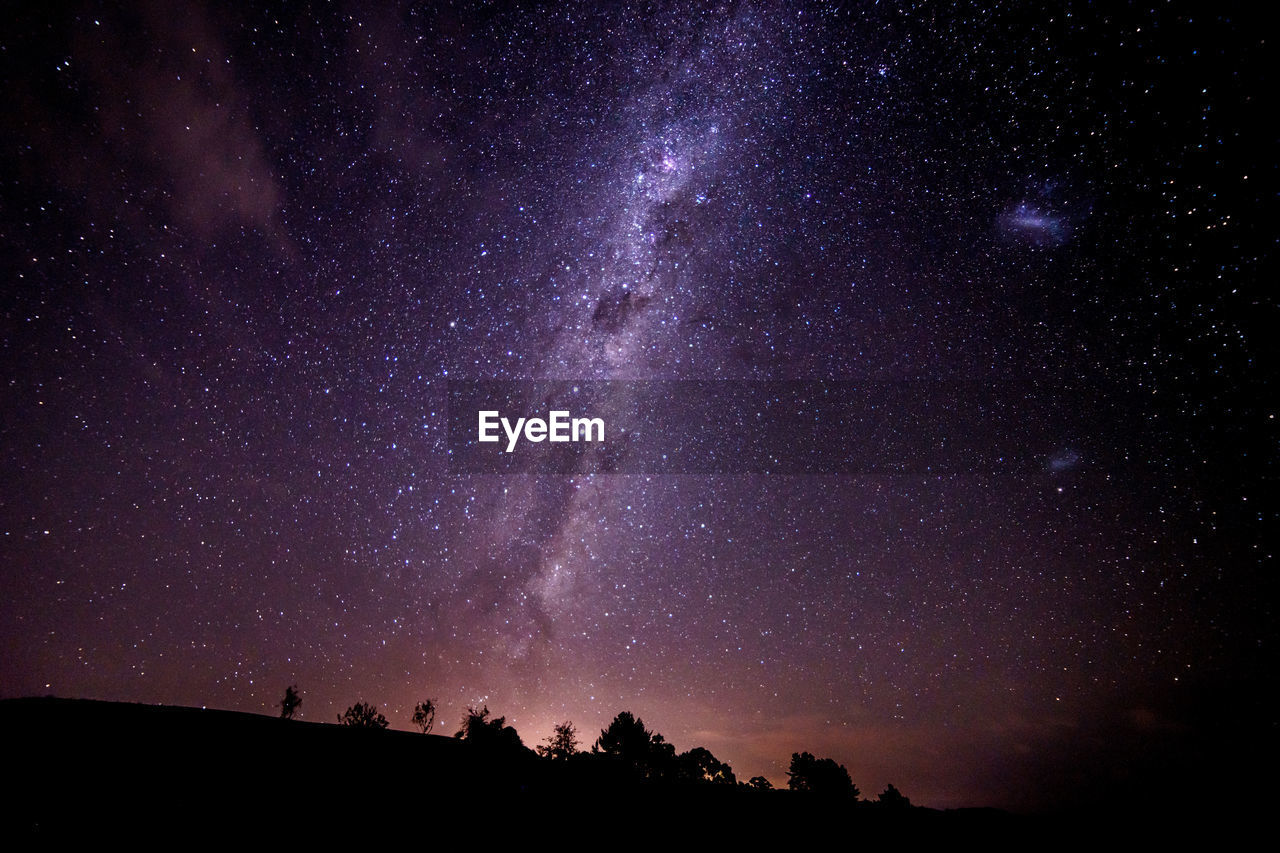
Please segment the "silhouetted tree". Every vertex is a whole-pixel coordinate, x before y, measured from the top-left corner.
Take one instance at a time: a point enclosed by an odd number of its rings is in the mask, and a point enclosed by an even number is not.
[[[651,747],[652,733],[644,727],[642,720],[636,718],[630,712],[624,711],[618,714],[607,728],[603,730],[593,745],[592,752],[621,758],[625,760],[638,761],[646,757]]]
[[[302,703],[296,684],[287,687],[284,697],[280,702],[281,712],[281,718],[286,719],[292,719],[295,713]]]
[[[853,783],[845,767],[828,758],[816,759],[810,752],[793,753],[788,774],[789,778],[788,785],[791,790],[810,791],[829,796],[838,796],[856,799],[859,793],[858,789]]]
[[[429,733],[434,724],[436,713],[436,707],[433,699],[427,699],[426,701],[418,703],[415,707],[414,713],[411,720],[414,725],[419,727],[424,734]]]
[[[577,753],[579,743],[576,736],[576,731],[571,721],[566,722],[555,726],[552,735],[548,737],[545,745],[537,745],[536,750],[541,757],[560,760],[566,759]]]
[[[346,710],[343,714],[338,716],[338,720],[341,725],[358,728],[375,729],[384,729],[388,728],[388,722],[382,714],[378,712],[375,706],[358,702]]]
[[[469,708],[463,718],[460,729],[454,736],[481,748],[520,751],[526,750],[516,730],[505,724],[505,717],[492,717],[487,705],[479,710]]]
[[[910,807],[910,800],[905,796],[893,785],[889,784],[884,792],[878,795],[878,799],[879,803],[888,808],[905,808]]]
[[[666,742],[664,736],[654,731],[651,740],[648,767],[648,775],[652,778],[664,778],[670,776],[673,772],[677,757],[673,744]]]
[[[762,776],[755,776],[745,783],[746,787],[762,790],[771,790],[773,787],[770,781],[766,778]]]
[[[719,784],[736,784],[736,778],[730,766],[716,759],[710,751],[702,747],[696,747],[678,756],[678,778],[689,781]]]
[[[667,743],[661,734],[654,733],[645,728],[642,720],[625,711],[618,714],[593,745],[592,752],[616,758],[626,763],[646,778],[662,778],[668,775],[675,762],[675,751],[673,745]]]

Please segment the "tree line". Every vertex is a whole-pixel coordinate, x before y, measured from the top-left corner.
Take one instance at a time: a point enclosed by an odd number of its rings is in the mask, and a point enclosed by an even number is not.
[[[774,787],[763,775],[739,783],[730,765],[717,759],[708,749],[699,746],[681,753],[661,734],[647,729],[642,720],[623,710],[604,728],[588,750],[582,749],[577,730],[571,720],[556,725],[551,735],[531,751],[542,759],[554,761],[608,759],[624,765],[636,778],[657,783],[684,783],[738,786],[766,790]],[[818,758],[808,751],[791,754],[787,788],[830,798],[856,801],[861,793],[845,767],[830,758]],[[479,709],[468,708],[454,737],[480,749],[507,754],[530,753],[514,727],[507,725],[504,717],[493,716],[486,705]],[[337,717],[340,725],[357,728],[380,730],[388,728],[388,721],[373,705],[358,701]],[[436,719],[437,707],[434,698],[417,703],[410,721],[425,734],[432,732]],[[303,702],[295,684],[287,688],[280,705],[282,719],[292,719]],[[884,807],[909,808],[911,802],[891,783],[876,799]]]

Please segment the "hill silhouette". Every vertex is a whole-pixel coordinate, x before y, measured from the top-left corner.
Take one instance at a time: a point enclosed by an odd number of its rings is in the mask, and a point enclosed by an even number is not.
[[[734,843],[830,838],[889,844],[941,841],[968,836],[989,843],[1025,844],[1048,831],[1044,820],[983,809],[941,811],[812,796],[808,792],[646,779],[624,761],[584,754],[572,761],[541,759],[524,747],[500,749],[454,737],[291,720],[233,711],[50,698],[0,700],[0,719],[7,776],[15,792],[5,800],[5,837],[69,840],[113,838],[150,840],[179,845],[211,837],[277,839],[284,842],[424,838],[440,843],[460,831],[475,844],[557,834],[596,846],[620,841]]]

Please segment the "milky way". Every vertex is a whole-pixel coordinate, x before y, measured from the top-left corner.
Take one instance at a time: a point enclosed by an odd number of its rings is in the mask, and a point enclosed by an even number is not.
[[[868,796],[892,782],[918,803],[1036,808],[1106,794],[1104,785],[1217,750],[1216,732],[1258,722],[1245,697],[1270,655],[1269,509],[1260,486],[1275,472],[1275,421],[1263,402],[1272,372],[1258,346],[1275,312],[1260,275],[1273,155],[1261,141],[1255,97],[1269,73],[1255,23],[1178,9],[1038,12],[1010,6],[766,3],[441,7],[199,7],[181,20],[157,5],[21,11],[0,38],[4,367],[0,695],[47,694],[273,711],[288,684],[301,686],[303,719],[327,721],[360,698],[406,729],[415,702],[434,696],[447,723],[485,702],[535,744],[569,718],[588,736],[628,709],[682,749],[705,745],[738,773],[783,783],[792,751],[837,757]],[[1010,406],[1037,401],[1026,429],[1052,443],[1003,468],[964,459],[916,473],[479,475],[454,472],[444,426],[448,382],[476,380],[847,380],[890,385],[925,406],[938,382],[972,383]],[[640,401],[619,384],[608,421],[635,419]]]

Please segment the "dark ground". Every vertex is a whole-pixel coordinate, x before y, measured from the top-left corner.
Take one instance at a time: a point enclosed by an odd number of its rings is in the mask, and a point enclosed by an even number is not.
[[[655,786],[638,783],[609,761],[552,762],[527,755],[488,755],[455,738],[390,730],[370,731],[228,711],[48,698],[0,700],[0,728],[11,793],[4,799],[3,836],[30,841],[92,841],[108,839],[182,846],[220,839],[242,843],[367,843],[401,838],[418,846],[475,847],[549,839],[589,847],[644,845],[786,847],[811,845],[918,847],[963,840],[1001,848],[1063,848],[1101,841],[1145,844],[1205,832],[1229,839],[1249,812],[1207,812],[1190,803],[1162,814],[1113,811],[1030,816],[985,809],[940,811],[915,807],[892,812],[867,803],[840,803],[786,790],[761,791],[718,785]]]

